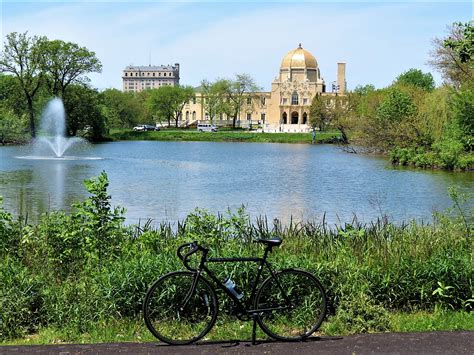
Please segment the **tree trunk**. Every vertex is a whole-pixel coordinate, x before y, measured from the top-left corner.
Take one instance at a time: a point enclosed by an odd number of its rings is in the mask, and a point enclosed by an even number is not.
[[[32,98],[28,96],[27,99],[27,104],[29,117],[29,121],[30,131],[32,138],[34,138],[36,137],[36,133],[35,118],[33,104]]]
[[[348,138],[346,133],[344,127],[340,126],[338,128],[341,133],[342,137],[342,140],[343,144],[348,144]]]

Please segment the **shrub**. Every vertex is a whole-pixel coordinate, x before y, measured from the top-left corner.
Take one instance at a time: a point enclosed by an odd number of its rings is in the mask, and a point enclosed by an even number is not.
[[[42,286],[38,279],[29,272],[28,268],[19,261],[8,256],[0,262],[0,339],[4,339],[22,336],[36,330],[40,324],[41,320],[40,308],[42,304],[40,293]]]

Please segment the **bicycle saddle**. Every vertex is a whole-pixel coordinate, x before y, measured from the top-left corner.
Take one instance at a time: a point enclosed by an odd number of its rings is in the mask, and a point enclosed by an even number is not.
[[[264,244],[268,246],[273,246],[271,247],[278,246],[282,243],[282,239],[278,237],[274,237],[270,239],[261,239],[261,238],[256,241],[263,244]]]

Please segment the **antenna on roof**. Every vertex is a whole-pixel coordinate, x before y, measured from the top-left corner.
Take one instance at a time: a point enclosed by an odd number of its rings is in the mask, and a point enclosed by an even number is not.
[[[151,66],[151,49],[149,52],[149,66]]]

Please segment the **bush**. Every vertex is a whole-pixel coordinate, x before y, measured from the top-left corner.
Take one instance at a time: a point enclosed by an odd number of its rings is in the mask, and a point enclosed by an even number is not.
[[[320,280],[327,291],[332,331],[345,332],[381,331],[387,329],[387,311],[403,311],[432,310],[436,308],[463,310],[472,308],[472,243],[471,239],[472,220],[451,214],[462,212],[460,195],[451,192],[456,208],[446,213],[438,213],[432,224],[427,225],[414,222],[396,225],[384,218],[369,224],[352,223],[334,228],[313,221],[291,222],[286,226],[275,220],[270,226],[264,217],[252,222],[244,208],[217,215],[198,209],[175,228],[166,223],[154,228],[148,224],[134,233],[132,228],[123,225],[120,210],[110,207],[105,174],[99,180],[91,180],[91,197],[77,206],[70,216],[57,211],[43,216],[38,225],[21,227],[6,211],[0,210],[0,224],[3,259],[0,263],[0,309],[2,313],[1,336],[5,338],[18,337],[37,330],[40,325],[62,329],[72,336],[89,331],[95,326],[111,320],[135,319],[140,316],[141,305],[147,289],[159,276],[184,267],[176,255],[176,249],[180,244],[196,240],[211,248],[210,257],[259,256],[264,249],[252,241],[277,235],[284,239],[283,246],[272,254],[270,260],[275,269],[302,268],[314,273]],[[209,265],[221,280],[230,275],[243,291],[251,290],[251,282],[256,269],[254,263]],[[424,152],[405,150],[396,154],[416,157]],[[220,301],[224,310],[230,307],[229,301],[223,296]]]
[[[42,302],[40,295],[42,285],[35,276],[30,274],[28,268],[19,261],[8,256],[0,262],[0,339],[6,339],[25,335],[38,329],[42,319],[40,309]]]

